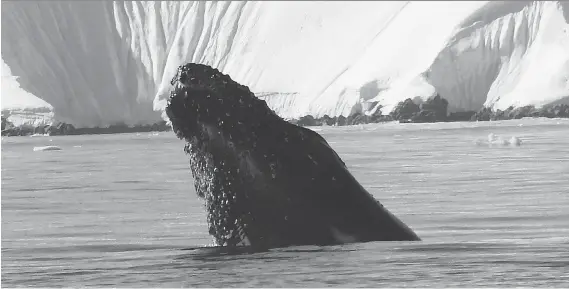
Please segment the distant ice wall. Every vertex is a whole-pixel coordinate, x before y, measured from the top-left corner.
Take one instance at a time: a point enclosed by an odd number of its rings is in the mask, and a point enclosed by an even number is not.
[[[114,15],[114,3],[106,1],[12,1],[2,3],[2,57],[12,70],[13,75],[18,75],[22,88],[52,104],[56,119],[79,126],[107,126],[113,123],[122,122],[132,124],[158,121],[161,117],[148,106],[152,102],[154,86],[150,85],[151,78],[141,68],[140,60],[119,35]]]
[[[57,119],[80,126],[105,126],[119,122],[130,124],[152,123],[158,120],[168,94],[169,83],[178,65],[191,61],[214,66],[257,92],[280,92],[262,96],[272,108],[285,117],[336,115],[345,115],[367,106],[365,102],[380,103],[385,114],[400,100],[418,97],[424,99],[437,93],[448,99],[450,110],[478,110],[484,105],[502,108],[512,105],[541,104],[565,100],[569,93],[569,5],[565,2],[500,1],[444,2],[325,2],[289,1],[229,2],[132,1],[120,2],[96,1],[16,1],[2,3],[2,58],[19,78],[21,87],[52,104]]]

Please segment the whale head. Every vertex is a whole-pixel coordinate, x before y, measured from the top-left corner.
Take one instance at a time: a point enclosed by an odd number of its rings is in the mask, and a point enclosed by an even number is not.
[[[258,99],[250,90],[214,68],[204,65],[190,63],[180,67],[172,82],[173,88],[165,111],[178,138],[187,141],[184,150],[189,156],[191,170],[197,195],[205,200],[209,232],[220,246],[248,245],[259,248],[278,247],[293,245],[322,245],[358,241],[387,240],[417,240],[418,236],[388,212],[354,179],[338,155],[318,133],[286,122],[272,111],[263,100]]]
[[[265,189],[271,178],[271,163],[262,152],[263,139],[268,137],[269,124],[284,121],[266,105],[265,101],[259,99],[245,86],[239,84],[218,70],[205,65],[191,63],[179,67],[178,71],[171,83],[173,87],[166,109],[166,113],[178,138],[186,140],[185,152],[190,156],[190,166],[194,179],[195,189],[199,197],[204,198],[208,217],[209,233],[214,237],[217,244],[222,246],[251,245],[249,236],[255,235],[255,239],[269,238],[268,233],[256,228],[260,221],[254,219],[261,215],[259,205],[272,206],[278,192],[273,191],[271,197],[259,196],[259,192]]]

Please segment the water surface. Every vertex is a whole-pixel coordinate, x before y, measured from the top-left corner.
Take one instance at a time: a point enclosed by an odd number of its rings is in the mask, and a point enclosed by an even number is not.
[[[376,124],[348,127],[322,127],[314,128],[326,138],[359,181],[392,212],[415,230],[423,242],[375,242],[322,247],[314,246],[293,247],[266,252],[231,254],[213,246],[207,231],[203,202],[196,197],[182,142],[170,132],[158,133],[49,137],[2,137],[2,286],[7,287],[59,287],[63,286],[128,287],[335,287],[409,287],[481,287],[486,286],[569,287],[569,120],[522,119],[514,121],[470,123],[408,124]],[[522,146],[488,146],[475,140],[486,141],[489,132],[505,138],[516,136],[522,140]],[[58,145],[62,151],[33,151],[34,146]]]

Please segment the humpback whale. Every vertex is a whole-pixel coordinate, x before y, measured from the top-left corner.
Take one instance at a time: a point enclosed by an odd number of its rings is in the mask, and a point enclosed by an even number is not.
[[[257,98],[247,87],[236,82],[218,70],[206,65],[189,63],[179,67],[171,83],[173,87],[165,111],[178,138],[186,142],[184,150],[188,156],[197,195],[205,200],[209,232],[220,247],[248,246],[259,248],[270,248],[300,245],[331,245],[352,242],[385,241],[416,241],[421,240],[408,226],[392,214],[367,191],[360,184],[349,171],[342,160],[321,135],[311,130],[287,122],[268,107],[265,101]]]

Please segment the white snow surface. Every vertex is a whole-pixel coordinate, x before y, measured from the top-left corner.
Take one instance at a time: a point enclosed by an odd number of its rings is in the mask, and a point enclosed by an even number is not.
[[[216,2],[76,1],[3,1],[2,6],[2,57],[24,89],[53,105],[56,119],[79,126],[105,126],[119,122],[131,125],[152,123],[160,120],[170,89],[170,81],[179,65],[191,62],[207,64],[217,68],[260,95],[281,117],[292,118],[309,114],[316,117],[346,115],[358,110],[370,113],[381,104],[383,113],[389,113],[395,104],[407,98],[424,100],[438,93],[449,101],[449,111],[478,110],[484,106],[504,109],[509,106],[542,105],[569,101],[569,2],[508,1],[371,2],[301,1]]]

